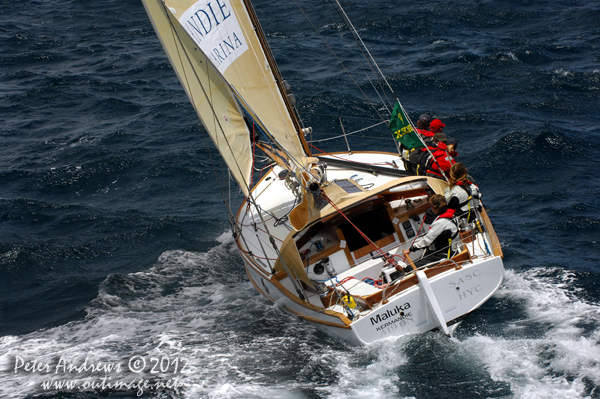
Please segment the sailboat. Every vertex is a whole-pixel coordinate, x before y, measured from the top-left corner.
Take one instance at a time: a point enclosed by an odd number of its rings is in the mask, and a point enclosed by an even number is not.
[[[250,0],[142,0],[159,39],[190,101],[245,198],[236,213],[230,210],[232,232],[248,277],[258,292],[284,309],[331,335],[357,344],[367,344],[386,338],[438,330],[450,335],[463,319],[489,299],[502,283],[504,276],[501,247],[485,209],[474,205],[475,219],[460,221],[460,232],[454,239],[459,252],[449,258],[417,266],[411,260],[421,254],[406,252],[417,237],[428,230],[426,214],[432,194],[443,194],[448,185],[447,180],[415,175],[406,171],[400,149],[396,152],[344,151],[314,156],[306,139],[309,128],[303,126],[294,107],[294,99],[281,75]],[[270,163],[262,175],[255,180],[252,169],[258,152],[268,157]],[[406,131],[415,130],[407,117]]]

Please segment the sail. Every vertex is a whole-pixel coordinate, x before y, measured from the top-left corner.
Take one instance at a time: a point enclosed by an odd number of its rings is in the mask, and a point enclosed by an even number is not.
[[[253,22],[254,15],[250,5],[241,0],[164,0],[165,5],[198,47],[208,58],[232,87],[237,98],[252,118],[292,160],[298,161],[308,153],[301,140],[283,96],[278,85],[276,73],[272,68],[268,58],[271,54],[262,47],[267,46],[266,42],[262,43],[257,32],[260,28],[257,21]]]
[[[205,54],[197,50],[197,46],[174,17],[164,6],[161,0],[143,0],[144,5],[162,44],[179,79],[202,122],[245,195],[249,193],[252,163],[252,158],[250,134],[243,117],[242,111],[231,88],[219,72],[208,59]]]

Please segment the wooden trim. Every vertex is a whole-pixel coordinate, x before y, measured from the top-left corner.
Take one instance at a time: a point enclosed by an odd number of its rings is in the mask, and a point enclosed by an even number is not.
[[[338,318],[345,326],[303,315],[284,306],[289,311],[294,314],[306,319],[312,321],[341,328],[351,328],[346,326],[350,326],[351,322],[344,314],[319,307],[301,299],[289,292],[286,287],[277,280],[276,277],[284,278],[288,276],[283,272],[279,272],[270,279],[269,280],[279,292],[296,303],[310,310]],[[266,295],[258,286],[246,268],[246,272],[252,284],[259,293],[273,302],[275,302],[270,295]],[[252,267],[252,264],[247,266]]]
[[[286,169],[290,168],[289,164],[289,160],[286,154],[278,149],[274,148],[269,144],[257,142],[256,146],[261,150],[270,158],[275,161],[278,165]],[[259,184],[257,183],[255,186]]]
[[[279,281],[289,276],[287,274],[285,271],[278,271],[280,272],[275,272],[277,273],[273,275],[273,279]]]
[[[395,295],[405,290],[419,284],[415,274],[411,274],[400,282],[392,286],[388,287],[385,291],[385,296],[386,300],[390,300]],[[427,278],[431,278],[437,275],[454,268],[456,269],[456,263],[447,260],[424,270]],[[361,299],[368,303],[371,306],[382,301],[384,288],[380,290],[380,291],[370,295],[361,297]],[[451,259],[460,265],[460,264],[470,260],[470,255],[466,249]]]
[[[471,260],[469,251],[465,248],[458,254],[451,258],[452,261],[447,260],[439,263],[433,267],[425,270],[425,273],[429,279],[430,278],[442,273],[453,268],[457,270],[461,269],[463,264]]]
[[[289,307],[284,306],[285,310],[299,317],[308,321],[334,327],[346,329],[351,329],[350,325],[349,324],[345,324],[343,325],[323,320],[310,316],[302,314],[293,310],[288,308]]]
[[[489,235],[493,251],[495,256],[499,256],[503,259],[503,254],[500,243],[486,211],[483,208],[480,213],[483,220],[483,223]]]
[[[272,280],[272,284],[275,285],[278,290],[289,299],[299,305],[314,311],[329,315],[338,318],[347,325],[351,325],[351,322],[344,314],[337,312],[329,310],[324,310],[324,307],[319,307],[308,302],[302,300],[298,297],[289,292],[286,287],[282,285],[280,281]]]
[[[353,267],[355,264],[355,262],[351,252],[349,249],[348,244],[345,238],[341,229],[337,229],[338,239],[339,237],[340,243],[340,248],[341,246],[341,242],[344,241],[345,245],[344,244],[343,250],[349,263],[350,267]]]
[[[362,297],[362,299],[369,303],[371,306],[382,301],[384,290],[385,292],[385,298],[388,300],[393,296],[413,286],[418,285],[418,280],[415,274],[412,274],[398,283],[386,289],[381,289],[380,291],[368,296]]]
[[[472,231],[460,231],[459,234],[461,239],[464,244],[470,243],[474,240],[475,234],[475,230],[470,230]]]
[[[392,234],[385,237],[375,242],[374,243],[377,248],[382,248],[391,244],[396,241],[396,237]],[[370,245],[367,245],[352,252],[352,253],[357,260],[367,255],[374,250]]]
[[[340,248],[339,244],[335,244],[319,252],[312,256],[308,256],[307,258],[302,261],[306,268],[308,264],[309,259],[312,265],[313,264],[318,261],[324,258],[329,256],[334,253],[340,250]]]

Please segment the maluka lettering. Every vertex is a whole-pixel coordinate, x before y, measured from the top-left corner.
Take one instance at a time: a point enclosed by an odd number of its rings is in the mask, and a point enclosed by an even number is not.
[[[410,308],[410,304],[408,303],[403,304],[405,305],[396,305],[393,309],[389,309],[384,313],[378,314],[378,315],[374,317],[370,317],[370,322],[371,320],[372,325],[378,324],[379,322],[387,320],[387,319],[396,315],[402,314],[404,310],[406,310]]]

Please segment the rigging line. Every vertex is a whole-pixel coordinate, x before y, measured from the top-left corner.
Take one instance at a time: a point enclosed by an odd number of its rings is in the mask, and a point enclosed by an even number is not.
[[[367,163],[355,161],[349,159],[334,155],[334,154],[326,152],[310,144],[309,145],[317,150],[323,154],[349,162],[364,165],[368,165],[372,166],[379,165],[389,165],[391,164],[386,162],[382,163]]]
[[[362,117],[346,115],[335,114],[331,114],[314,112],[310,112],[311,115],[329,116],[334,117],[342,117],[346,119],[355,119],[370,120],[374,121],[380,119],[374,118]]]
[[[237,160],[233,155],[235,154],[224,131],[220,121],[215,112],[212,101],[212,96],[209,97],[190,59],[188,52],[186,51],[181,39],[177,32],[169,15],[170,11],[167,11],[165,2],[161,2],[163,8],[175,37],[177,38],[181,47],[182,48],[187,60],[191,67],[195,77],[203,93],[209,104],[209,108],[211,109],[213,117],[213,123],[216,122],[227,146],[232,155],[232,157],[245,186],[250,195],[250,187],[244,178],[244,174]],[[206,74],[209,78],[210,62],[207,57],[206,66]],[[220,76],[230,89],[231,87],[215,68],[214,71]],[[194,108],[198,114],[195,102],[193,102]],[[211,79],[208,78],[210,84]],[[216,149],[219,149],[218,144]],[[186,78],[186,82],[188,82],[187,77]],[[179,56],[179,49],[178,54]]]
[[[386,119],[379,112],[379,111],[375,105],[368,97],[345,66],[343,62],[339,58],[320,33],[310,19],[296,0],[294,2],[300,10],[310,24],[326,46],[336,59],[350,78],[354,83],[362,94],[368,103],[372,104],[371,105],[382,121]]]
[[[276,261],[278,259],[274,258],[269,258],[257,256],[251,251],[247,251],[243,249],[239,248],[240,251],[255,258],[260,259],[268,260],[272,261]]]
[[[358,33],[345,13],[345,11],[342,15],[343,9],[340,12],[341,6],[338,2],[339,9],[334,5],[332,0],[330,0],[331,5],[337,13],[340,18],[346,25],[348,29],[353,36],[362,54],[364,59],[368,61],[370,69],[375,75],[379,75],[374,67],[378,68],[376,63],[374,66],[374,59],[371,61],[367,55],[361,46],[361,42],[368,53],[368,50],[360,37],[357,38]],[[380,90],[384,93],[387,103],[391,102],[387,95],[384,87],[379,83]],[[366,74],[368,79],[376,92],[380,98],[379,91],[374,85],[370,77]],[[387,106],[385,101],[383,104],[389,116],[391,114],[390,110]],[[390,90],[395,97],[394,91],[390,89]],[[350,49],[350,50],[354,56],[354,51]],[[385,82],[385,78],[381,72],[381,77],[382,75]]]
[[[345,134],[346,136],[351,135],[365,131],[382,124],[386,123],[386,121],[382,121],[380,122],[375,124],[355,131],[351,132]],[[312,140],[309,142],[313,143],[316,142],[320,142],[332,140],[345,137],[343,136],[345,135],[340,135],[336,136],[324,139],[316,140]]]
[[[256,146],[255,144],[256,140],[255,127],[255,123],[253,119],[252,124],[252,144],[251,142],[253,152],[252,155],[252,169],[250,181],[251,186],[254,178],[254,166],[256,159],[255,152],[256,154]]]
[[[336,2],[344,18],[346,23],[351,31],[355,36],[362,46],[362,47],[367,53],[369,57],[368,58],[373,65],[376,69],[379,75],[383,80],[386,84],[391,93],[396,97],[395,93],[374,59],[355,28],[339,2],[339,0],[332,0]]]
[[[283,123],[286,134],[290,133],[287,123],[285,123],[285,117],[280,106],[278,99],[275,93],[275,90],[282,98],[283,96],[278,89],[274,89],[268,84],[269,92],[273,99],[280,117]],[[259,62],[257,63],[264,78],[267,83],[269,80],[262,64]],[[252,44],[248,42],[248,47],[251,48],[253,53],[256,60],[260,60],[259,59],[257,52]],[[239,25],[244,32],[244,35],[248,38],[252,37],[247,33],[243,23]],[[300,152],[292,138],[291,142],[296,149],[297,153],[301,154],[305,152],[302,149]],[[241,20],[239,16],[236,8],[234,6],[233,10],[238,21]],[[268,59],[266,55],[263,50],[264,59]],[[298,135],[300,133],[296,133],[294,128],[294,135]],[[251,23],[252,24],[251,18],[248,18]],[[257,114],[253,112],[255,116]],[[300,144],[301,148],[302,146],[301,142]],[[259,46],[262,49],[263,48]],[[266,125],[265,128],[266,131]]]
[[[365,72],[365,76],[366,76],[373,89],[377,94],[379,98],[381,103],[385,105],[385,104],[390,102],[389,99],[385,93],[386,92],[382,90],[386,98],[385,102],[384,100],[381,96],[380,92],[375,86],[370,76]]]
[[[392,257],[391,257],[380,248],[367,236],[345,215],[342,211],[327,195],[323,193],[322,195],[331,205],[335,210],[347,220],[349,224],[353,226],[355,229],[375,251],[377,253],[381,256],[385,258],[391,265],[397,266],[397,264]]]
[[[234,91],[236,95],[236,99],[240,102],[242,107],[248,114],[253,120],[258,122],[260,127],[262,126],[261,130],[270,141],[272,143],[277,146],[278,149],[285,153],[292,162],[298,167],[303,167],[302,163],[298,160],[278,141],[273,136],[268,130],[262,121],[256,113],[244,99],[238,91],[233,87],[229,87]]]
[[[340,18],[345,24],[348,29],[353,36],[358,47],[361,51],[363,58],[368,61],[369,67],[374,74],[378,75],[376,70],[374,69],[373,64],[362,49],[360,44],[350,27],[354,28],[351,23],[348,23],[350,20],[346,15],[347,22],[345,19],[345,13],[343,16],[338,8],[336,8],[332,1],[333,0],[329,0],[332,6]],[[385,88],[378,82],[379,89],[376,88],[370,76],[365,71],[365,75],[384,106],[388,114],[391,114],[389,109],[385,104],[391,102],[387,95]],[[355,55],[354,50],[350,47],[349,50],[355,58],[360,58]],[[386,100],[385,101],[381,98],[380,91],[384,94]],[[365,46],[363,42],[363,44],[366,49],[366,44]]]
[[[390,140],[389,138],[375,137],[377,136],[369,135],[360,135],[362,136],[357,136],[355,137],[361,138],[365,138],[371,140],[379,140],[389,142]],[[324,139],[307,141],[307,143],[318,143],[328,141],[335,139],[339,139],[344,137],[342,136],[335,136],[337,137]]]
[[[269,43],[252,4],[250,0],[242,0],[246,11],[250,19],[252,28],[255,32],[259,42],[266,58],[268,65],[266,66],[272,73],[275,83],[279,90],[279,95],[282,95],[282,99],[287,111],[287,115],[291,118],[292,125],[295,133],[294,137],[298,139],[302,149],[307,156],[311,155],[303,134],[303,123],[294,104],[292,104],[287,93],[288,92],[273,52],[270,47]]]

